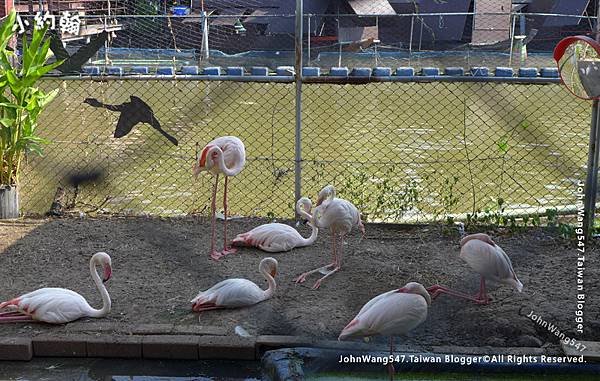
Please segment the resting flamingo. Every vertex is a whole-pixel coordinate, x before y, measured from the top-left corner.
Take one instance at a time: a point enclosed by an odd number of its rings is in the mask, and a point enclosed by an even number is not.
[[[333,260],[331,264],[303,273],[296,279],[296,283],[301,283],[305,282],[307,276],[317,272],[325,275],[314,283],[312,289],[318,289],[323,281],[328,277],[340,270],[342,263],[344,238],[356,224],[364,237],[365,231],[358,209],[349,201],[335,197],[336,193],[335,189],[332,185],[328,185],[320,191],[314,214],[312,215],[305,211],[299,209],[299,213],[306,219],[312,222],[315,227],[320,228],[329,228],[332,239],[332,250]],[[339,250],[337,248],[338,234],[341,244]]]
[[[394,336],[403,335],[415,328],[427,319],[428,307],[431,303],[430,295],[420,283],[414,282],[409,282],[404,287],[381,294],[367,302],[352,321],[340,333],[338,340],[343,340],[354,337],[367,337],[377,335],[390,336],[390,355],[393,355]],[[394,366],[389,363],[390,377],[393,378]]]
[[[193,174],[197,177],[201,171],[207,171],[211,173],[215,176],[215,181],[212,194],[211,213],[211,244],[210,255],[212,259],[217,260],[223,256],[228,254],[235,253],[237,249],[227,246],[227,196],[228,178],[239,174],[245,166],[245,148],[243,143],[239,138],[232,136],[223,136],[215,139],[207,144],[202,150],[199,158],[197,157],[193,169]],[[215,251],[216,197],[219,175],[222,173],[225,177],[223,202],[224,212],[224,225],[223,250],[220,252]]]
[[[240,234],[232,241],[232,245],[237,246],[254,246],[262,250],[269,252],[280,252],[292,250],[293,248],[307,246],[313,244],[316,240],[318,233],[318,229],[310,222],[308,222],[312,229],[311,235],[307,238],[302,237],[296,229],[288,225],[280,223],[271,223],[261,225],[245,233]],[[300,214],[301,209],[306,212],[310,212],[312,208],[312,203],[308,198],[304,197],[297,202],[297,209]]]
[[[245,307],[253,305],[268,299],[272,297],[276,289],[276,283],[274,277],[276,276],[278,263],[274,258],[270,257],[263,258],[259,265],[259,272],[266,278],[269,287],[264,291],[254,283],[246,279],[229,279],[222,281],[205,291],[200,292],[191,302],[193,311],[198,312],[216,309]]]
[[[487,279],[514,287],[521,293],[523,285],[518,279],[515,273],[510,258],[487,234],[481,233],[466,235],[460,242],[461,247],[460,256],[471,268],[481,276],[479,292],[473,296],[449,289],[440,285],[435,285],[428,288],[434,299],[442,293],[444,293],[473,301],[478,304],[488,304],[490,300],[487,294],[485,282]]]
[[[89,264],[91,276],[102,297],[103,305],[100,310],[92,308],[82,295],[70,290],[61,288],[44,288],[25,294],[13,299],[0,303],[0,309],[10,309],[10,312],[4,312],[0,314],[0,323],[7,322],[17,322],[38,321],[55,324],[67,323],[85,317],[101,318],[106,316],[111,311],[111,299],[103,283],[109,280],[112,274],[111,259],[109,255],[103,252],[98,252],[92,256]],[[103,266],[104,278],[101,280],[96,269],[97,265]]]

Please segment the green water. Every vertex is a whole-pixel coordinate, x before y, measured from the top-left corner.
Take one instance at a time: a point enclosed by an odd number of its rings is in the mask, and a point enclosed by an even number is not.
[[[304,85],[303,92],[302,168],[302,193],[313,198],[322,186],[333,182],[342,196],[356,203],[369,220],[419,221],[486,208],[502,197],[508,210],[520,213],[542,211],[551,207],[564,208],[575,204],[575,181],[584,179],[591,104],[574,98],[559,85],[516,85],[481,83],[374,83],[365,85]],[[61,93],[42,116],[39,132],[51,141],[44,158],[30,157],[22,183],[23,211],[38,214],[48,210],[56,189],[72,171],[103,170],[106,176],[100,183],[82,186],[77,201],[80,209],[122,213],[174,215],[208,211],[212,178],[206,174],[195,181],[191,175],[196,141],[202,146],[219,135],[236,135],[245,142],[248,161],[241,174],[230,180],[229,206],[232,214],[291,217],[294,196],[294,86],[289,84],[182,81],[96,81],[88,80],[66,81],[47,79],[42,82],[43,88],[61,87]],[[128,100],[130,95],[140,96],[152,107],[163,128],[179,140],[177,148],[147,125],[139,125],[126,137],[117,140],[112,137],[119,114],[81,103],[87,97],[94,97],[104,102],[117,104]]]

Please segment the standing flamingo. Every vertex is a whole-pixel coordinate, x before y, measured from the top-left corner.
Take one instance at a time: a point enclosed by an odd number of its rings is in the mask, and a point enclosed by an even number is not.
[[[429,306],[431,302],[430,296],[426,289],[419,283],[409,282],[404,287],[381,294],[372,299],[364,305],[354,319],[340,333],[338,340],[343,340],[354,337],[365,337],[377,335],[390,336],[390,356],[393,355],[394,336],[403,335],[415,328],[426,320]],[[390,362],[389,366],[390,378],[393,378],[394,368]]]
[[[296,229],[286,224],[276,223],[263,224],[245,233],[240,234],[232,241],[232,245],[237,246],[255,246],[262,250],[269,252],[279,252],[288,251],[296,247],[301,247],[310,245],[314,243],[318,234],[318,229],[309,221],[312,231],[309,238],[302,237]],[[306,212],[310,212],[312,208],[312,203],[308,198],[304,197],[297,202],[297,209],[300,214],[302,209]]]
[[[467,235],[460,242],[461,247],[460,256],[474,271],[480,274],[481,278],[479,291],[476,295],[472,296],[456,291],[452,290],[440,285],[435,285],[428,288],[434,299],[441,293],[444,293],[473,301],[478,304],[489,304],[489,298],[486,291],[485,282],[486,278],[496,282],[506,284],[515,288],[521,293],[523,285],[518,279],[513,269],[511,261],[507,254],[486,234],[482,233]]]
[[[20,296],[11,300],[0,303],[0,309],[9,309],[12,311],[0,313],[0,323],[7,322],[17,322],[40,321],[55,324],[67,323],[83,317],[89,317],[98,318],[106,316],[111,311],[111,299],[103,283],[109,280],[112,274],[111,259],[109,255],[103,252],[98,252],[91,257],[90,264],[90,270],[91,276],[102,297],[103,305],[100,310],[92,308],[82,295],[70,290],[61,288],[43,288]],[[103,266],[105,279],[101,280],[96,269],[96,265]]]
[[[234,253],[238,250],[227,246],[227,195],[228,177],[235,176],[241,172],[245,164],[245,148],[243,143],[239,138],[232,136],[226,136],[217,138],[206,145],[202,150],[199,159],[197,158],[193,168],[193,174],[197,177],[201,171],[208,171],[215,175],[215,181],[212,194],[211,212],[212,216],[211,223],[211,244],[210,255],[212,259],[217,260],[228,254]],[[218,181],[221,172],[225,177],[223,202],[224,212],[224,237],[223,250],[220,252],[215,251],[216,197]]]
[[[254,283],[246,279],[228,279],[220,282],[209,289],[201,292],[191,301],[192,305],[192,310],[198,312],[216,309],[245,307],[256,304],[272,297],[276,289],[276,283],[274,277],[276,276],[278,263],[274,258],[270,257],[263,258],[259,265],[259,272],[266,278],[269,287],[264,291]]]
[[[305,211],[299,209],[299,212],[302,216],[310,221],[318,228],[329,228],[331,233],[333,261],[327,265],[304,273],[295,279],[296,283],[303,283],[308,275],[319,272],[325,275],[314,283],[312,289],[318,289],[323,281],[331,275],[340,270],[342,263],[344,236],[350,232],[353,226],[357,225],[362,233],[364,238],[365,230],[358,209],[349,201],[335,197],[336,193],[335,189],[332,185],[328,185],[320,191],[314,214],[312,215]],[[338,234],[341,244],[339,250],[337,248],[337,238]]]

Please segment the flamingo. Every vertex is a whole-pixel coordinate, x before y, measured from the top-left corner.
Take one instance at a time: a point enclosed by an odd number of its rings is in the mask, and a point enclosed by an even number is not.
[[[488,304],[490,300],[487,294],[485,284],[486,278],[496,282],[505,284],[510,286],[516,288],[518,292],[522,292],[523,285],[518,279],[515,273],[510,259],[506,253],[486,234],[482,233],[478,233],[465,236],[460,243],[461,248],[460,257],[476,272],[481,276],[479,292],[473,296],[449,289],[440,285],[435,285],[428,288],[434,299],[441,293],[444,293],[473,301],[478,304]]]
[[[216,309],[245,307],[253,305],[268,299],[272,297],[276,289],[276,283],[274,277],[276,276],[278,263],[274,258],[270,257],[263,258],[259,265],[259,272],[266,278],[269,287],[264,291],[254,283],[246,279],[227,279],[218,283],[206,291],[201,291],[191,302],[193,311],[198,312]]]
[[[343,340],[355,337],[367,337],[377,335],[390,336],[390,356],[393,355],[394,336],[403,335],[415,328],[427,319],[428,307],[431,303],[431,298],[428,292],[420,283],[410,282],[401,288],[384,293],[377,296],[366,303],[355,317],[340,333],[338,340]],[[394,368],[390,362],[389,366],[390,376],[393,379]]]
[[[314,226],[318,228],[329,228],[331,233],[333,261],[328,265],[303,273],[295,279],[296,283],[301,283],[305,282],[307,276],[317,272],[325,275],[314,283],[312,289],[318,289],[323,281],[328,277],[340,270],[342,264],[343,244],[345,235],[349,233],[355,224],[365,236],[365,230],[358,210],[350,201],[335,197],[336,193],[335,189],[332,185],[328,185],[320,191],[314,214],[310,215],[307,211],[303,210],[298,211],[302,217],[311,221]],[[341,244],[338,253],[337,246],[337,238],[338,234],[340,238]]]
[[[211,213],[212,213],[211,226],[211,244],[210,255],[212,259],[217,260],[228,254],[235,253],[237,249],[227,246],[227,195],[228,177],[235,176],[241,172],[245,164],[245,148],[243,143],[239,138],[232,136],[223,136],[215,139],[207,144],[202,150],[199,158],[197,157],[193,169],[193,173],[196,178],[203,171],[207,171],[215,175],[215,181],[212,194]],[[222,173],[225,177],[223,204],[224,210],[224,237],[223,250],[220,252],[215,251],[216,195],[219,176]]]
[[[100,310],[95,309],[90,306],[83,296],[71,290],[60,288],[44,288],[25,294],[13,299],[0,303],[0,309],[9,309],[12,311],[0,313],[0,323],[7,322],[19,322],[38,321],[55,324],[61,324],[71,322],[84,317],[100,318],[107,316],[111,309],[111,299],[103,283],[109,280],[112,274],[111,259],[109,255],[103,252],[98,252],[92,256],[89,267],[92,278],[102,297],[103,305]],[[104,268],[104,277],[102,281],[96,269],[97,264]]]
[[[255,246],[262,250],[269,252],[279,252],[288,251],[296,247],[301,247],[313,244],[316,240],[318,233],[318,229],[310,221],[309,223],[312,229],[311,235],[307,238],[302,237],[295,228],[285,224],[275,223],[263,224],[245,233],[240,234],[232,241],[232,245],[237,246]],[[313,205],[308,198],[304,197],[297,202],[297,209],[300,213],[301,209],[309,213]]]

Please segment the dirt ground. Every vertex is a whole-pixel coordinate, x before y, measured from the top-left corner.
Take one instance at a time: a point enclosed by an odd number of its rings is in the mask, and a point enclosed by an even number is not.
[[[268,254],[253,248],[246,248],[217,262],[210,260],[208,254],[210,226],[206,218],[97,218],[31,219],[0,223],[0,301],[43,287],[66,287],[82,293],[94,307],[101,305],[100,297],[89,276],[88,261],[93,253],[104,250],[112,256],[114,277],[107,284],[114,305],[107,321],[130,323],[167,323],[224,326],[233,333],[235,325],[240,325],[252,334],[280,334],[336,339],[340,331],[370,298],[414,280],[428,285],[439,283],[474,294],[479,286],[479,278],[459,257],[458,232],[438,226],[367,225],[367,238],[361,242],[356,232],[346,240],[344,269],[323,283],[319,291],[310,289],[317,277],[312,277],[300,286],[292,281],[300,273],[327,263],[330,258],[330,239],[327,231],[321,231],[315,245],[285,253]],[[397,341],[425,350],[433,346],[442,346],[543,347],[554,352],[558,349],[558,338],[526,316],[532,311],[570,336],[582,340],[600,340],[598,247],[595,243],[587,247],[585,273],[585,334],[573,335],[575,328],[577,254],[574,241],[561,240],[556,233],[546,229],[529,229],[518,233],[495,231],[488,232],[511,258],[516,272],[524,286],[522,294],[505,286],[489,286],[494,301],[485,307],[443,296],[432,303],[427,321],[404,338]],[[279,260],[278,288],[273,299],[246,309],[208,311],[199,315],[191,312],[189,301],[200,291],[228,277],[243,277],[267,287],[257,268],[260,260],[269,254]],[[44,324],[2,324],[0,335],[33,335],[58,329]],[[257,219],[231,220],[230,231],[232,235],[246,231],[266,221]],[[303,225],[300,229],[305,236],[309,236],[309,228]]]

